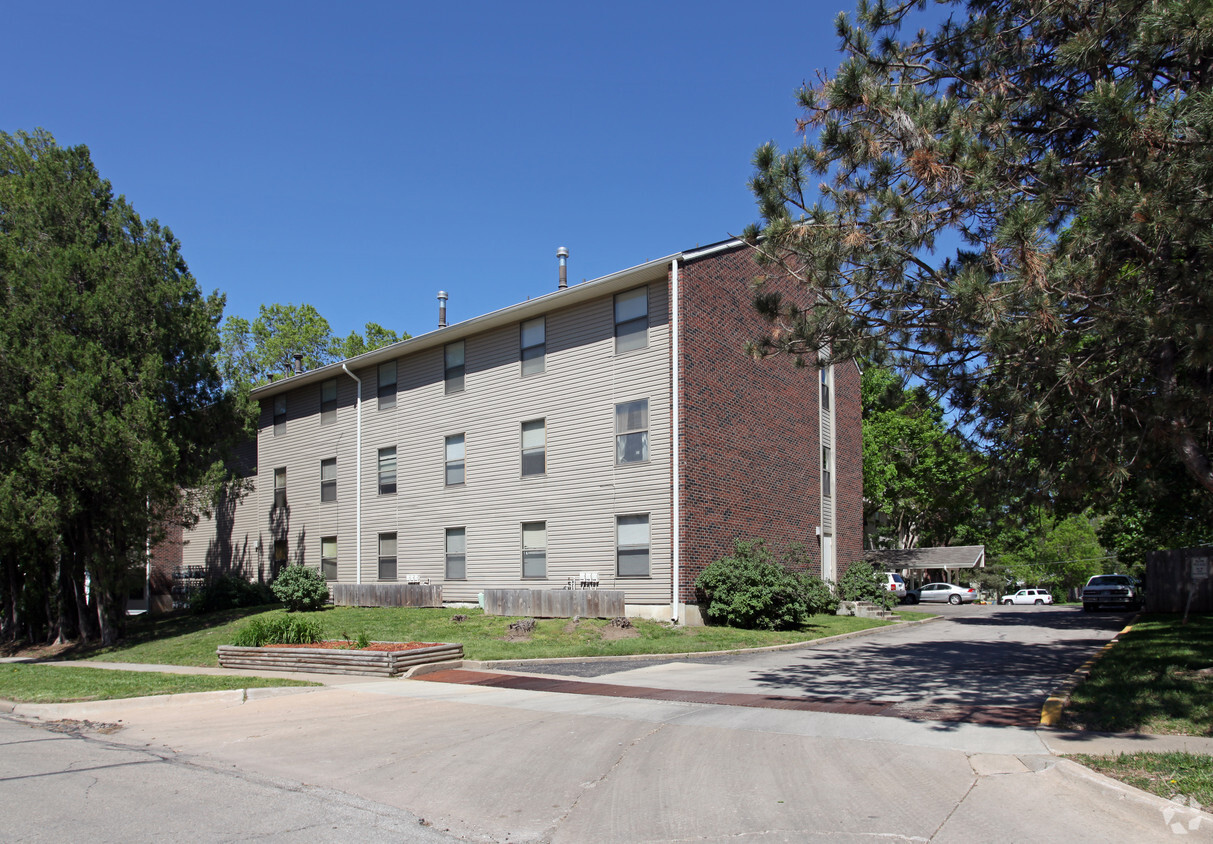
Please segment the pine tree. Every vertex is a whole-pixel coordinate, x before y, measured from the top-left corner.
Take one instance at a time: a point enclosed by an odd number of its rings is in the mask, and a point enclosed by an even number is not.
[[[783,152],[770,143],[756,151],[753,184],[763,222],[746,233],[767,260],[782,264],[803,279],[806,296],[797,302],[758,289],[755,305],[772,320],[772,330],[751,346],[753,353],[888,359],[911,372],[957,412],[957,427],[997,453],[995,464],[1022,481],[1032,475],[1049,495],[1075,499],[1112,495],[1129,480],[1139,484],[1179,464],[1196,487],[1213,496],[1213,20],[1208,0],[955,0],[953,17],[932,32],[901,33],[926,2],[881,3],[861,3],[854,23],[841,15],[837,27],[847,59],[834,73],[799,91],[805,143]]]

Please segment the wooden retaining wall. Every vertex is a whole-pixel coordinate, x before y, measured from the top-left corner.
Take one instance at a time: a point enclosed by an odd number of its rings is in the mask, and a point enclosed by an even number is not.
[[[1213,611],[1213,548],[1205,547],[1152,552],[1147,554],[1146,595],[1146,610],[1150,612],[1181,613],[1187,610],[1196,613],[1208,613]]]
[[[425,585],[390,583],[371,583],[367,584],[336,583],[329,585],[335,606],[382,607],[443,607],[442,585]]]
[[[287,648],[220,646],[218,650],[218,661],[222,667],[258,670],[395,677],[415,665],[463,659],[463,646],[456,643],[416,649],[386,652],[313,648]]]
[[[549,590],[531,589],[486,589],[484,593],[484,611],[486,615],[558,618],[584,617],[595,618],[613,618],[625,615],[624,590],[580,589]]]

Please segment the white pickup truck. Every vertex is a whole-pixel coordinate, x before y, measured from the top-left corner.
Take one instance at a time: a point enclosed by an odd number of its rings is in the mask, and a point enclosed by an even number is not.
[[[1140,610],[1145,602],[1140,582],[1126,575],[1109,574],[1092,576],[1082,591],[1082,602],[1084,611],[1094,611],[1103,606]]]

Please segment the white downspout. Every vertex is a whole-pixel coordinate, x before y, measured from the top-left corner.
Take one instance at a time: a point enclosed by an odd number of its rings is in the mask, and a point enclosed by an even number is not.
[[[361,453],[362,431],[361,417],[362,407],[362,381],[350,370],[346,364],[342,362],[342,369],[357,382],[356,449],[356,583],[361,584],[362,557],[361,552],[362,527],[361,510],[362,476],[362,457]]]
[[[679,278],[678,258],[671,261],[672,315],[671,325],[673,362],[672,371],[672,440],[673,534],[672,588],[671,621],[677,623],[679,618],[681,534],[680,465],[681,461],[680,424],[681,407],[680,394],[680,335]]]

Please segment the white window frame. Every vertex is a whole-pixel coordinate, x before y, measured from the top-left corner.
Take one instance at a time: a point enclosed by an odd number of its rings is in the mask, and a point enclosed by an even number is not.
[[[546,475],[546,419],[537,419],[521,422],[521,477],[541,477]],[[537,458],[540,465],[538,471],[534,471],[534,464]],[[537,443],[534,435],[538,431]],[[528,457],[532,465],[528,468]]]
[[[651,548],[651,514],[628,514],[616,516],[616,575],[620,578],[650,578],[652,569]],[[644,553],[644,572],[624,571],[624,556],[634,556],[641,549]],[[624,530],[628,527],[638,527],[642,523],[644,527],[644,543],[637,542],[639,530]],[[630,520],[642,520],[643,522]]]
[[[444,437],[444,482],[447,487],[463,486],[466,482],[466,436],[463,432],[459,434],[451,435]],[[458,480],[452,481],[452,472],[458,470]]]
[[[321,492],[320,499],[322,503],[335,502],[337,498],[337,459],[334,457],[321,460]]]
[[[398,578],[398,534],[394,532],[386,532],[378,534],[378,562],[377,579],[381,582],[395,582]],[[385,540],[390,542],[391,554],[385,554]],[[390,566],[390,577],[384,577],[385,565]]]
[[[321,402],[320,425],[325,426],[335,424],[337,417],[337,379],[333,378],[321,383]],[[331,398],[325,397],[331,394]]]
[[[546,318],[541,316],[536,318],[522,322],[519,329],[520,357],[520,372],[523,377],[545,373],[546,363]]]
[[[535,521],[521,523],[521,551],[522,579],[527,580],[535,580],[546,579],[547,573],[547,521]],[[542,538],[542,545],[533,544],[537,538]],[[534,530],[535,525],[540,527],[538,531]],[[532,544],[528,545],[528,537]]]
[[[644,398],[615,404],[615,465],[643,464],[649,462],[650,456],[649,433],[650,429],[649,398]],[[643,404],[643,425],[639,427],[629,427],[628,418],[632,413],[631,408]],[[637,441],[635,437],[639,437],[641,456],[629,458],[629,445]]]
[[[398,368],[396,359],[379,364],[376,370],[378,409],[383,410],[393,409],[396,407],[398,387]],[[390,372],[390,381],[386,377]]]
[[[618,354],[648,348],[649,309],[648,298],[648,289],[647,285],[617,294],[614,299],[615,352]],[[637,306],[643,305],[643,311]]]
[[[445,580],[466,580],[467,551],[466,546],[467,532],[466,527],[453,527],[445,529]],[[452,550],[452,539],[457,539],[462,547]]]
[[[398,453],[396,446],[377,449],[377,485],[378,495],[395,495],[398,488]],[[391,473],[390,490],[385,490],[384,473],[385,458],[391,457]],[[390,455],[385,453],[391,451]]]
[[[465,392],[466,382],[466,348],[465,341],[461,340],[447,344],[444,348],[444,390],[446,394]]]

